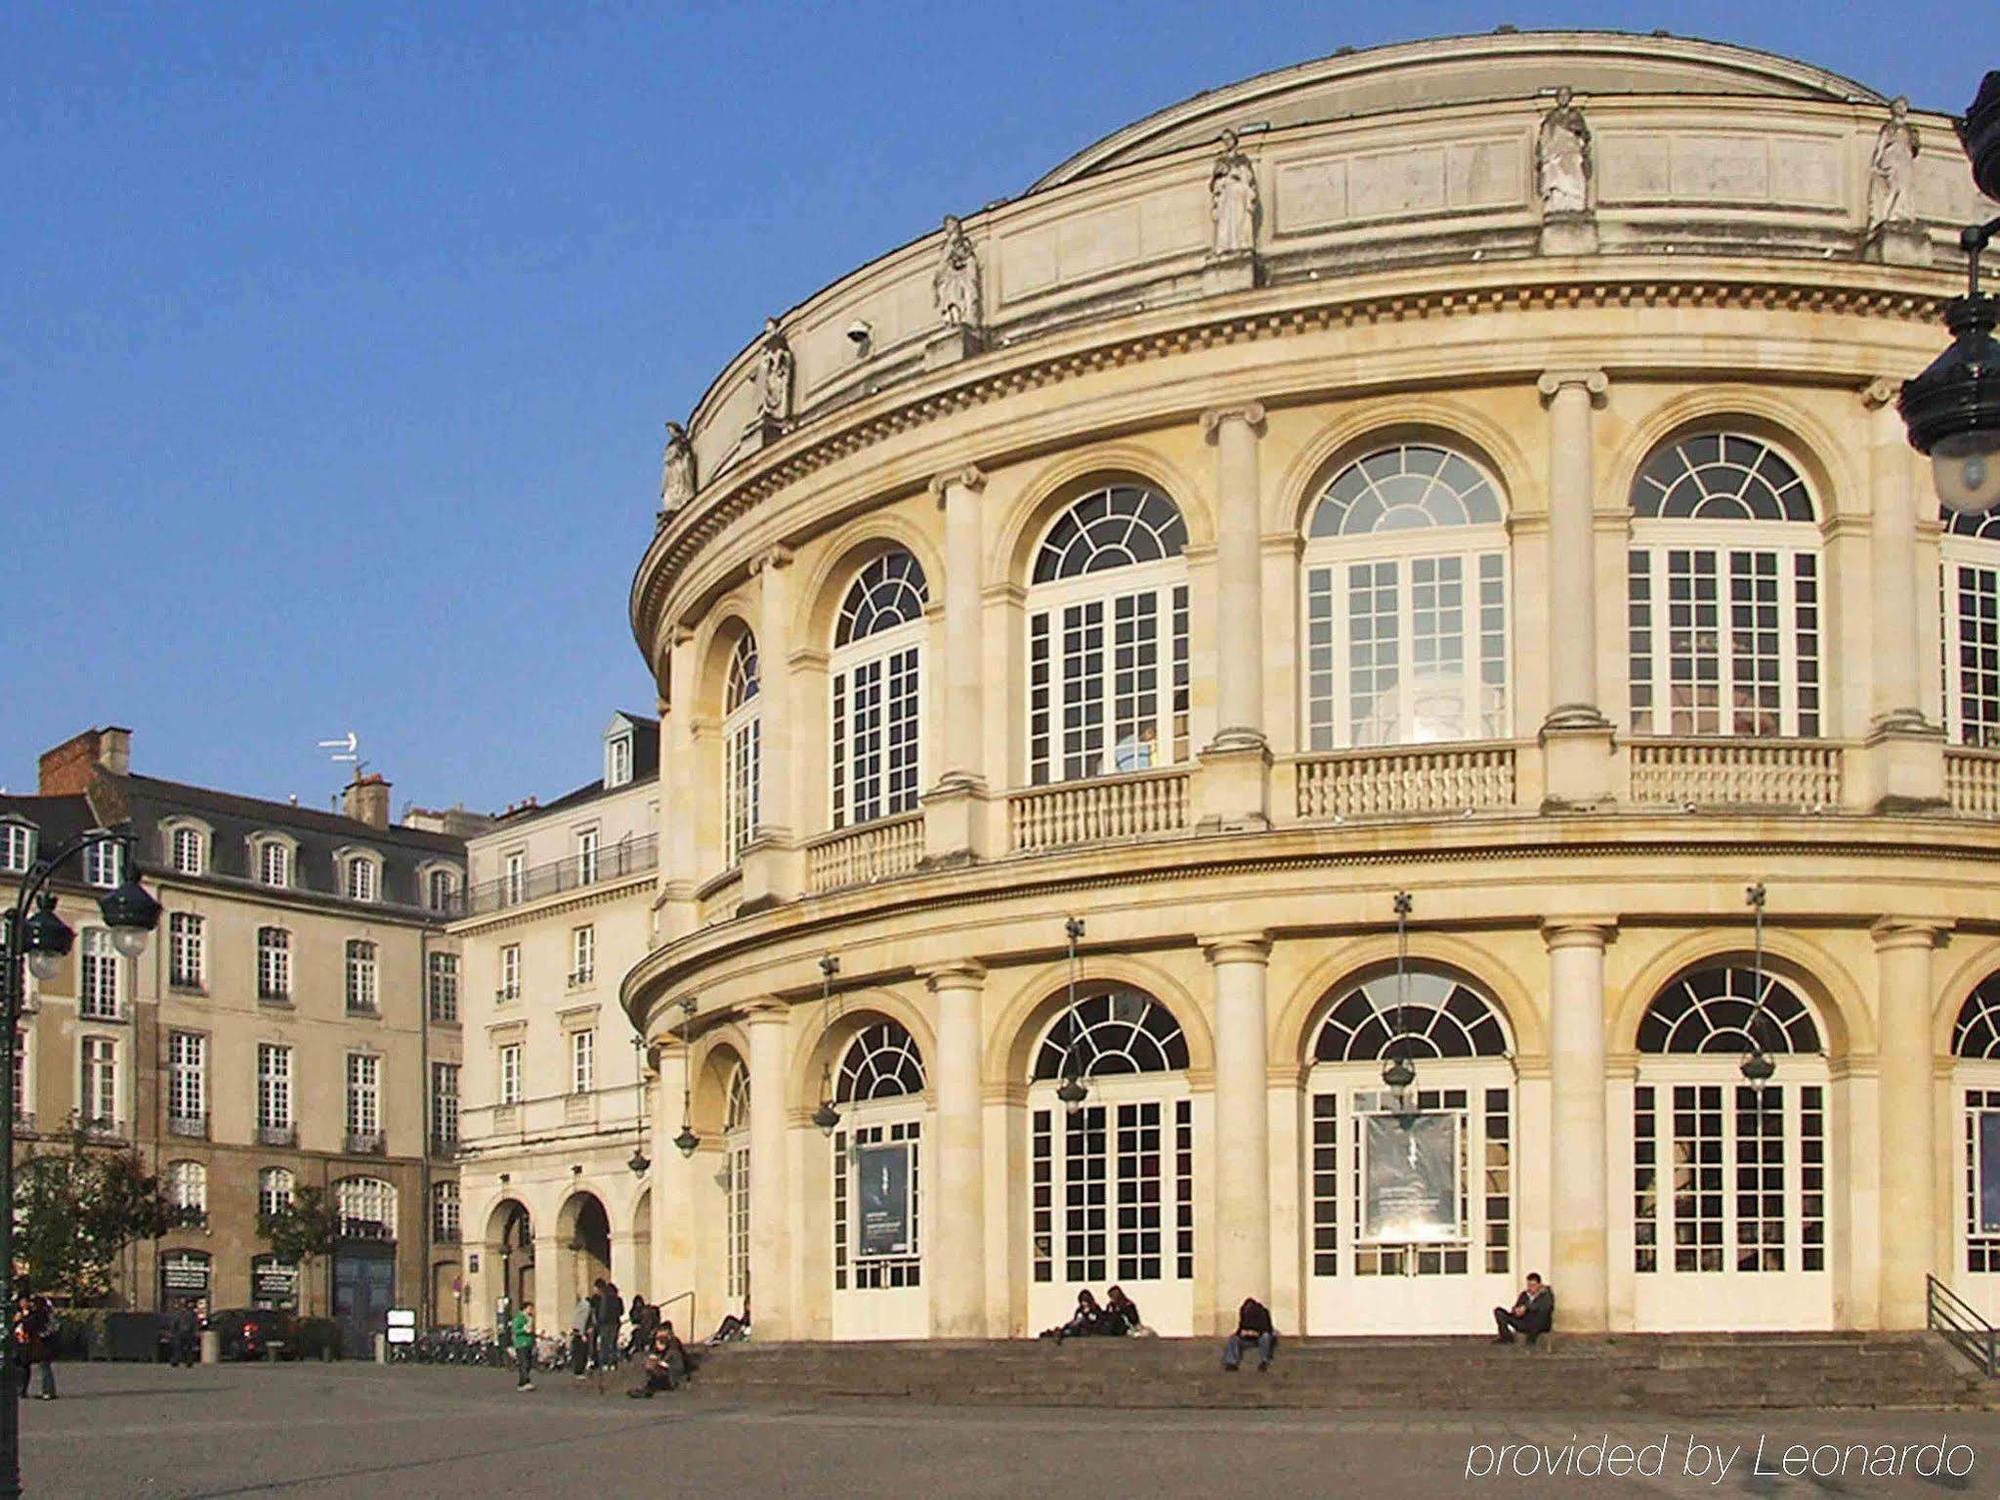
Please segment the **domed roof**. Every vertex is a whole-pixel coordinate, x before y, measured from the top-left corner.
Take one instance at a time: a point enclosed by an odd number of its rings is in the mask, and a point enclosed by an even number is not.
[[[1882,104],[1884,96],[1852,80],[1777,55],[1734,45],[1667,36],[1612,32],[1500,32],[1339,53],[1206,92],[1115,132],[1074,156],[1033,184],[1033,192],[1214,140],[1223,128],[1276,129],[1430,107],[1534,96],[1564,85],[1585,97],[1615,94],[1739,96]]]

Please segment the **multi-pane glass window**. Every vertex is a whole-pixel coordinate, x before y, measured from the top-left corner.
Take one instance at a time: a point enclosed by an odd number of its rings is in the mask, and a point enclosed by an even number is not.
[[[101,1132],[114,1131],[121,1119],[118,1072],[118,1044],[114,1038],[87,1035],[81,1042],[81,1114],[85,1128]]]
[[[724,697],[723,756],[723,843],[726,862],[735,864],[754,835],[760,812],[760,763],[761,727],[758,701],[761,687],[757,640],[747,631],[736,641],[727,670]]]
[[[496,998],[501,1001],[510,1001],[520,997],[521,951],[518,944],[507,944],[499,949],[499,984]]]
[[[377,899],[378,877],[377,864],[371,856],[355,855],[348,858],[346,865],[345,891],[348,899],[359,902],[373,902]]]
[[[342,1222],[342,1233],[351,1238],[390,1240],[395,1238],[397,1198],[393,1185],[381,1179],[357,1177],[344,1179],[335,1184],[335,1205]]]
[[[87,846],[84,855],[85,878],[89,885],[104,888],[114,888],[122,881],[123,849],[122,844],[99,842]]]
[[[203,872],[205,861],[205,837],[199,828],[184,825],[174,828],[171,838],[171,868],[176,874],[198,875]]]
[[[449,1148],[456,1145],[459,1138],[460,1104],[458,1063],[433,1062],[431,1068],[432,1090],[432,1129],[436,1145]]]
[[[379,1136],[382,1127],[380,1083],[381,1071],[380,1055],[364,1053],[350,1053],[347,1058],[347,1132],[350,1137],[365,1138]]]
[[[459,1018],[459,958],[455,953],[432,952],[428,959],[427,990],[430,1020],[441,1023],[456,1023]]]
[[[205,944],[205,919],[191,913],[177,912],[169,916],[169,983],[176,988],[200,989],[204,982]]]
[[[178,1160],[169,1163],[165,1173],[165,1188],[168,1203],[188,1220],[200,1221],[207,1213],[207,1170],[202,1162],[191,1160]]]
[[[207,1115],[206,1100],[207,1036],[196,1032],[170,1031],[168,1038],[169,1066],[169,1114],[171,1123],[184,1129],[205,1124]]]
[[[586,1094],[592,1091],[594,1084],[594,1055],[595,1031],[591,1027],[570,1032],[570,1091],[574,1094]]]
[[[0,823],[0,872],[14,874],[25,873],[32,863],[34,846],[34,828],[24,823],[8,821]]]
[[[503,881],[505,906],[518,904],[526,898],[527,885],[526,876],[526,856],[524,851],[511,851],[504,856],[504,870]]]
[[[430,910],[437,912],[447,912],[451,906],[456,888],[456,877],[452,871],[444,869],[433,869],[427,873],[427,898]]]
[[[432,1222],[432,1238],[439,1243],[456,1243],[460,1233],[460,1200],[459,1183],[455,1180],[444,1180],[433,1185]]]
[[[349,1013],[372,1014],[378,1010],[378,981],[376,944],[365,940],[349,940],[346,945],[346,1007]]]
[[[289,1001],[292,988],[290,933],[285,928],[263,927],[258,930],[257,951],[258,993],[261,1001]]]
[[[91,927],[83,929],[80,938],[79,1002],[81,1015],[86,1019],[117,1020],[120,1016],[121,986],[121,964],[107,929]]]
[[[599,830],[595,828],[579,830],[575,836],[575,856],[578,885],[588,885],[597,881],[599,868],[598,854],[599,846]]]
[[[584,986],[593,982],[595,965],[595,936],[594,925],[584,925],[572,929],[572,968],[568,979],[572,986]]]
[[[846,593],[836,623],[831,667],[832,821],[836,828],[913,811],[920,791],[921,639],[928,592],[923,570],[911,553],[898,549],[879,556],[863,568]]]
[[[1504,737],[1511,733],[1507,546],[1499,489],[1479,467],[1461,455],[1430,444],[1404,444],[1371,453],[1342,469],[1316,501],[1307,524],[1303,672],[1306,743],[1314,750]]]
[[[1627,562],[1631,729],[1638,735],[1818,737],[1822,728],[1821,637],[1825,627],[1817,529],[1812,498],[1795,466],[1762,440],[1737,434],[1713,433],[1687,437],[1655,451],[1632,485],[1633,543]]]
[[[498,1054],[498,1102],[502,1105],[516,1105],[522,1101],[522,1051],[520,1043],[508,1043],[500,1046]]]
[[[283,1132],[293,1127],[292,1066],[292,1048],[282,1044],[260,1043],[258,1047],[258,1121],[260,1130]]]
[[[1029,771],[1035,785],[1133,771],[1185,761],[1190,753],[1185,522],[1170,498],[1148,487],[1121,483],[1085,495],[1055,520],[1036,551],[1029,600]]]
[[[859,1031],[840,1055],[833,1095],[841,1106],[846,1128],[836,1132],[832,1161],[834,1289],[875,1290],[921,1285],[921,1119],[898,1117],[913,1106],[920,1111],[926,1075],[915,1040],[900,1023],[883,1019]],[[872,1200],[881,1216],[870,1226],[861,1205]],[[900,1180],[901,1191],[868,1192],[868,1181],[886,1186]]]
[[[750,1082],[747,1069],[739,1063],[730,1075],[725,1094],[724,1132],[725,1136],[724,1184],[725,1192],[725,1226],[727,1241],[727,1295],[733,1299],[748,1297],[749,1285],[750,1204],[750,1148],[748,1138],[750,1118]]]
[[[283,888],[289,886],[291,874],[291,849],[285,842],[274,838],[265,838],[257,844],[257,873],[259,882],[267,886]]]
[[[260,1214],[267,1215],[273,1214],[292,1203],[296,1186],[295,1176],[290,1170],[282,1167],[267,1167],[260,1170],[258,1176],[258,1206]]]
[[[1941,632],[1944,722],[1950,743],[2000,749],[2000,515],[1944,512]]]

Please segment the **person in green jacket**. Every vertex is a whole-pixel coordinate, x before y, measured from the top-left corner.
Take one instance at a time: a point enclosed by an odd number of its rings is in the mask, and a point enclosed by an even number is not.
[[[536,1389],[531,1379],[534,1349],[533,1304],[524,1302],[512,1317],[511,1335],[517,1370],[517,1391],[530,1391]]]

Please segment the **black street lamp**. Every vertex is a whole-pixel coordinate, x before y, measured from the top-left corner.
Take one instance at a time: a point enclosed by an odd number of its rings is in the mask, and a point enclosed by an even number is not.
[[[52,881],[62,866],[94,847],[111,844],[120,850],[121,883],[101,898],[99,905],[117,954],[129,959],[140,955],[159,921],[160,906],[139,882],[135,843],[131,834],[94,831],[78,836],[50,856],[38,860],[24,877],[14,907],[4,914],[4,929],[0,929],[0,989],[4,989],[4,1018],[0,1018],[0,1262],[8,1281],[10,1348],[18,1334],[13,1268],[15,1115],[20,1103],[14,1096],[14,1067],[17,1030],[25,992],[24,963],[42,980],[52,978],[74,942],[74,934],[56,913]],[[0,1500],[13,1500],[20,1495],[18,1402],[0,1400]]]
[[[1415,1081],[1416,1073],[1406,1029],[1406,1014],[1408,981],[1407,964],[1407,923],[1414,904],[1409,891],[1398,891],[1393,899],[1397,922],[1396,1004],[1394,1030],[1383,1051],[1387,1059],[1381,1075],[1385,1085],[1399,1095],[1399,1103]]]
[[[831,1081],[831,1054],[830,1049],[823,1058],[821,1096],[811,1122],[829,1139],[839,1125],[840,1115],[832,1096]],[[830,1048],[831,980],[839,971],[839,959],[828,953],[818,962],[822,978],[822,1046]]]
[[[1085,924],[1082,918],[1070,915],[1065,922],[1068,975],[1065,1019],[1068,1029],[1062,1071],[1063,1079],[1056,1092],[1057,1099],[1071,1115],[1080,1111],[1087,1097],[1088,1087],[1076,1064],[1075,1044],[1078,1026],[1076,1013],[1077,995],[1077,944],[1085,931]]]
[[[689,995],[680,1002],[684,1019],[675,1029],[679,1034],[684,1053],[683,1064],[683,1123],[680,1131],[672,1143],[684,1158],[691,1158],[700,1145],[700,1138],[691,1126],[691,1083],[692,1055],[687,1030],[696,1012],[696,997]]]
[[[1753,1084],[1766,1083],[1775,1073],[1775,1064],[1764,1048],[1757,1024],[1764,1008],[1765,992],[1763,926],[1767,894],[1765,885],[1761,881],[1746,889],[1746,900],[1754,912],[1753,1004],[1746,1025],[1753,1051],[1740,1065],[1740,1071],[1745,1080]]]
[[[1968,257],[1968,293],[1947,303],[1945,321],[1954,341],[1925,371],[1904,383],[1898,403],[1913,447],[1930,458],[1940,501],[1955,513],[1984,513],[2000,504],[2000,343],[1994,336],[2000,305],[1980,288],[1980,257],[2000,231],[2000,218],[1962,229],[1959,240]],[[1989,197],[2000,197],[2000,72],[1988,72],[1971,109],[1957,127],[1972,162],[1974,180]]]

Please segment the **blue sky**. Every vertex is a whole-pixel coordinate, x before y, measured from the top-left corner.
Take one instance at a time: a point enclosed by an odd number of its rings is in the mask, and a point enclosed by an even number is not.
[[[1191,93],[1338,49],[1512,25],[1666,29],[1786,52],[1934,108],[1962,109],[2000,50],[1992,2],[1527,3],[1066,3],[1034,6],[682,4],[122,5],[20,1],[0,9],[0,123],[9,189],[0,253],[0,508],[9,544],[0,643],[0,785],[30,790],[37,751],[94,722],[132,726],[138,770],[321,806],[344,777],[314,743],[352,728],[403,802],[481,806],[558,793],[596,773],[596,736],[614,706],[650,709],[653,688],[625,627],[626,588],[651,529],[660,435],[770,313],[957,212],[1008,196],[1090,140]]]

